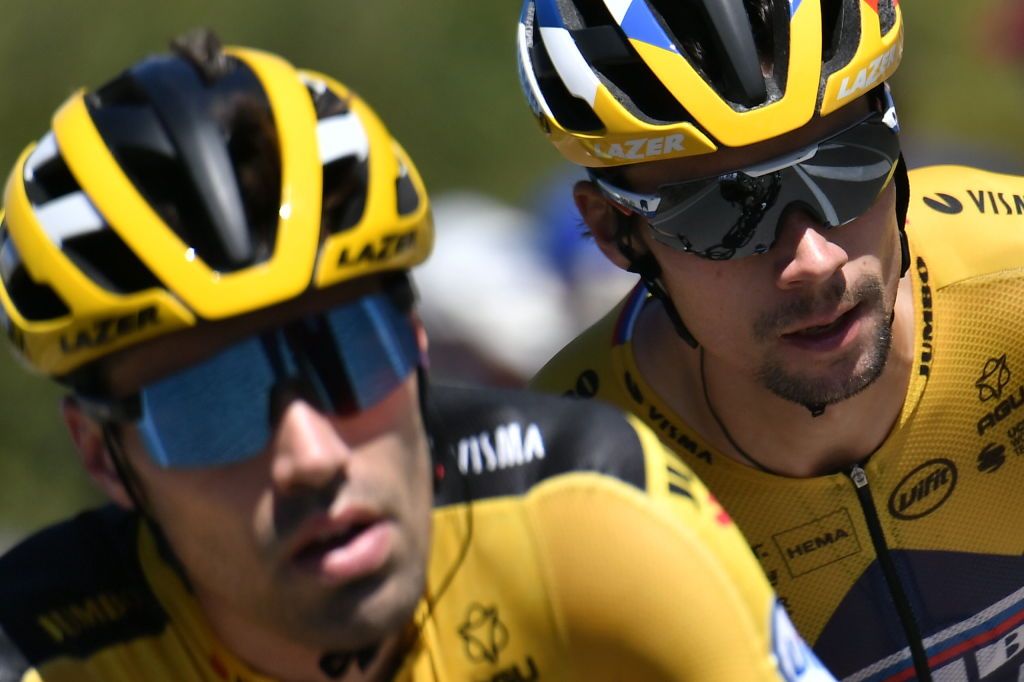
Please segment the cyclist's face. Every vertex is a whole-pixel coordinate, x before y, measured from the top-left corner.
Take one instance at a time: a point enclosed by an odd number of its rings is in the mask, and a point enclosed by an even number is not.
[[[866,214],[848,224],[824,231],[807,212],[793,211],[783,219],[775,245],[766,253],[732,261],[712,261],[674,250],[650,238],[643,240],[662,266],[662,280],[685,323],[704,348],[708,360],[722,362],[782,398],[801,404],[830,404],[852,396],[873,382],[884,368],[891,342],[890,323],[898,284],[901,255],[895,215],[895,189],[890,185]]]
[[[186,571],[196,593],[216,630],[238,624],[322,649],[352,650],[372,643],[406,624],[424,588],[432,503],[430,465],[425,431],[420,414],[415,372],[380,402],[358,413],[342,416],[325,414],[297,396],[286,404],[265,448],[251,459],[210,468],[164,469],[152,462],[135,427],[122,428],[122,441],[156,519]],[[113,373],[115,393],[129,393],[152,376],[189,362],[245,332],[276,321],[265,316],[226,331],[212,327],[177,336],[125,355]]]
[[[783,398],[804,404],[834,402],[850,396],[870,384],[883,369],[890,343],[889,324],[899,278],[900,251],[895,212],[895,191],[891,182],[867,211],[850,223],[827,230],[804,210],[792,209],[780,220],[774,245],[764,254],[724,261],[707,260],[657,242],[640,219],[634,218],[635,233],[660,264],[663,282],[684,320],[710,358],[715,356]],[[816,119],[800,130],[748,149],[728,149],[707,158],[694,157],[625,167],[627,185],[639,192],[652,192],[664,184],[718,174],[779,157],[835,133],[867,114],[866,99],[825,118]]]

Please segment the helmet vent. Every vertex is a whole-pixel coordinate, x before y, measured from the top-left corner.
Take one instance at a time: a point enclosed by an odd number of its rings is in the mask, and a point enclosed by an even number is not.
[[[348,113],[349,109],[348,104],[332,92],[322,81],[311,79],[307,77],[305,82],[313,102],[318,121],[329,117]]]
[[[357,114],[323,82],[306,76],[305,81],[318,118],[317,133],[321,156],[325,161],[322,172],[323,198],[322,204],[321,225],[328,234],[335,234],[350,229],[358,224],[364,213],[368,189],[368,164],[369,142],[364,128]]]
[[[57,152],[35,164],[31,163],[35,160],[35,154],[31,155],[26,167],[24,184],[29,201],[36,206],[81,190],[62,157]]]
[[[110,227],[102,230],[86,233],[66,240],[63,244],[63,251],[76,265],[82,271],[101,287],[119,294],[128,294],[161,286],[154,274],[147,268]]]
[[[884,37],[894,27],[896,20],[896,13],[894,5],[894,0],[879,0],[878,5],[878,9],[881,27],[881,33]]]
[[[587,103],[571,94],[559,76],[548,54],[540,31],[536,29],[534,16],[527,24],[527,32],[532,31],[533,40],[528,49],[529,56],[540,90],[552,113],[561,126],[567,130],[585,132],[602,130],[605,126]]]
[[[843,12],[842,0],[831,2],[821,2],[822,26],[822,54],[823,62],[827,62],[832,59],[840,42],[841,28],[839,20]]]
[[[32,280],[22,262],[20,256],[4,221],[0,226],[0,278],[14,306],[23,317],[31,321],[45,321],[69,315],[70,310],[52,288]]]
[[[675,122],[692,120],[688,113],[669,92],[642,60],[619,27],[612,23],[612,19],[605,9],[604,25],[572,31],[573,37],[581,53],[618,100],[642,118],[655,122]]]
[[[360,160],[354,156],[347,156],[326,164],[323,168],[323,193],[322,224],[328,234],[336,234],[352,228],[358,224],[364,213],[368,189],[368,164],[366,160]]]
[[[408,215],[414,212],[418,207],[420,203],[419,195],[412,181],[407,168],[403,162],[399,159],[400,172],[396,180],[397,210],[399,215]]]
[[[681,52],[721,96],[737,108],[752,108],[766,103],[770,97],[764,75],[766,71],[779,73],[778,65],[769,62],[774,56],[771,30],[763,30],[762,26],[781,14],[778,0],[771,0],[767,3],[747,0],[647,0],[653,14]],[[788,31],[788,2],[785,8],[786,25],[782,27]]]
[[[855,56],[861,39],[861,25],[859,0],[833,0],[822,3],[823,20],[822,24],[823,36],[823,50],[822,89],[828,76],[844,66]]]

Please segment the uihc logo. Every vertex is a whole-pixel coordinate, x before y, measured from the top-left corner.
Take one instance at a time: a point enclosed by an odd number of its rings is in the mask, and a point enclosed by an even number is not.
[[[524,430],[518,422],[512,422],[496,428],[493,434],[487,432],[461,439],[458,444],[458,467],[463,474],[491,472],[525,464],[545,457],[545,448],[540,429],[536,424],[529,423]]]

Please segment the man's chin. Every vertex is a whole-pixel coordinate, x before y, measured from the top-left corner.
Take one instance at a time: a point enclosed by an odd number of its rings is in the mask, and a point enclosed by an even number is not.
[[[423,591],[422,581],[402,580],[399,575],[390,574],[382,577],[370,578],[321,595],[317,599],[303,598],[303,608],[292,610],[293,630],[301,630],[300,640],[322,649],[334,651],[356,651],[378,643],[389,635],[399,631],[411,620]]]
[[[882,375],[887,354],[880,357],[863,355],[836,363],[817,372],[805,372],[789,371],[777,366],[769,366],[762,370],[759,376],[762,386],[780,398],[804,406],[823,406],[836,404],[851,398],[870,387]]]

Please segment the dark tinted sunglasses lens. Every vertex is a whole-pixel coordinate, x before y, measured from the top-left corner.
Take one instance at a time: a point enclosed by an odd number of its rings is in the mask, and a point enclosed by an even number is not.
[[[747,256],[766,251],[774,241],[778,222],[786,208],[799,204],[828,226],[843,224],[863,215],[872,205],[885,185],[899,156],[898,136],[880,121],[873,118],[823,143],[812,157],[794,166],[756,176],[740,172],[727,174],[715,179],[662,187],[660,192],[662,200],[659,212],[650,222],[659,241],[709,259],[721,260]]]
[[[844,224],[862,215],[870,208],[886,185],[899,158],[898,138],[878,124],[869,128],[866,123],[857,133],[845,142],[839,140],[834,144],[825,145],[813,159],[800,166],[823,196],[820,202],[827,200],[834,212],[834,218],[822,213],[830,224]]]
[[[743,173],[732,173],[705,183],[688,183],[664,188],[663,200],[669,208],[659,213],[650,223],[660,235],[659,240],[709,259],[722,260],[749,255],[767,250],[774,237],[777,205],[782,187],[783,175],[777,172],[754,177]]]

